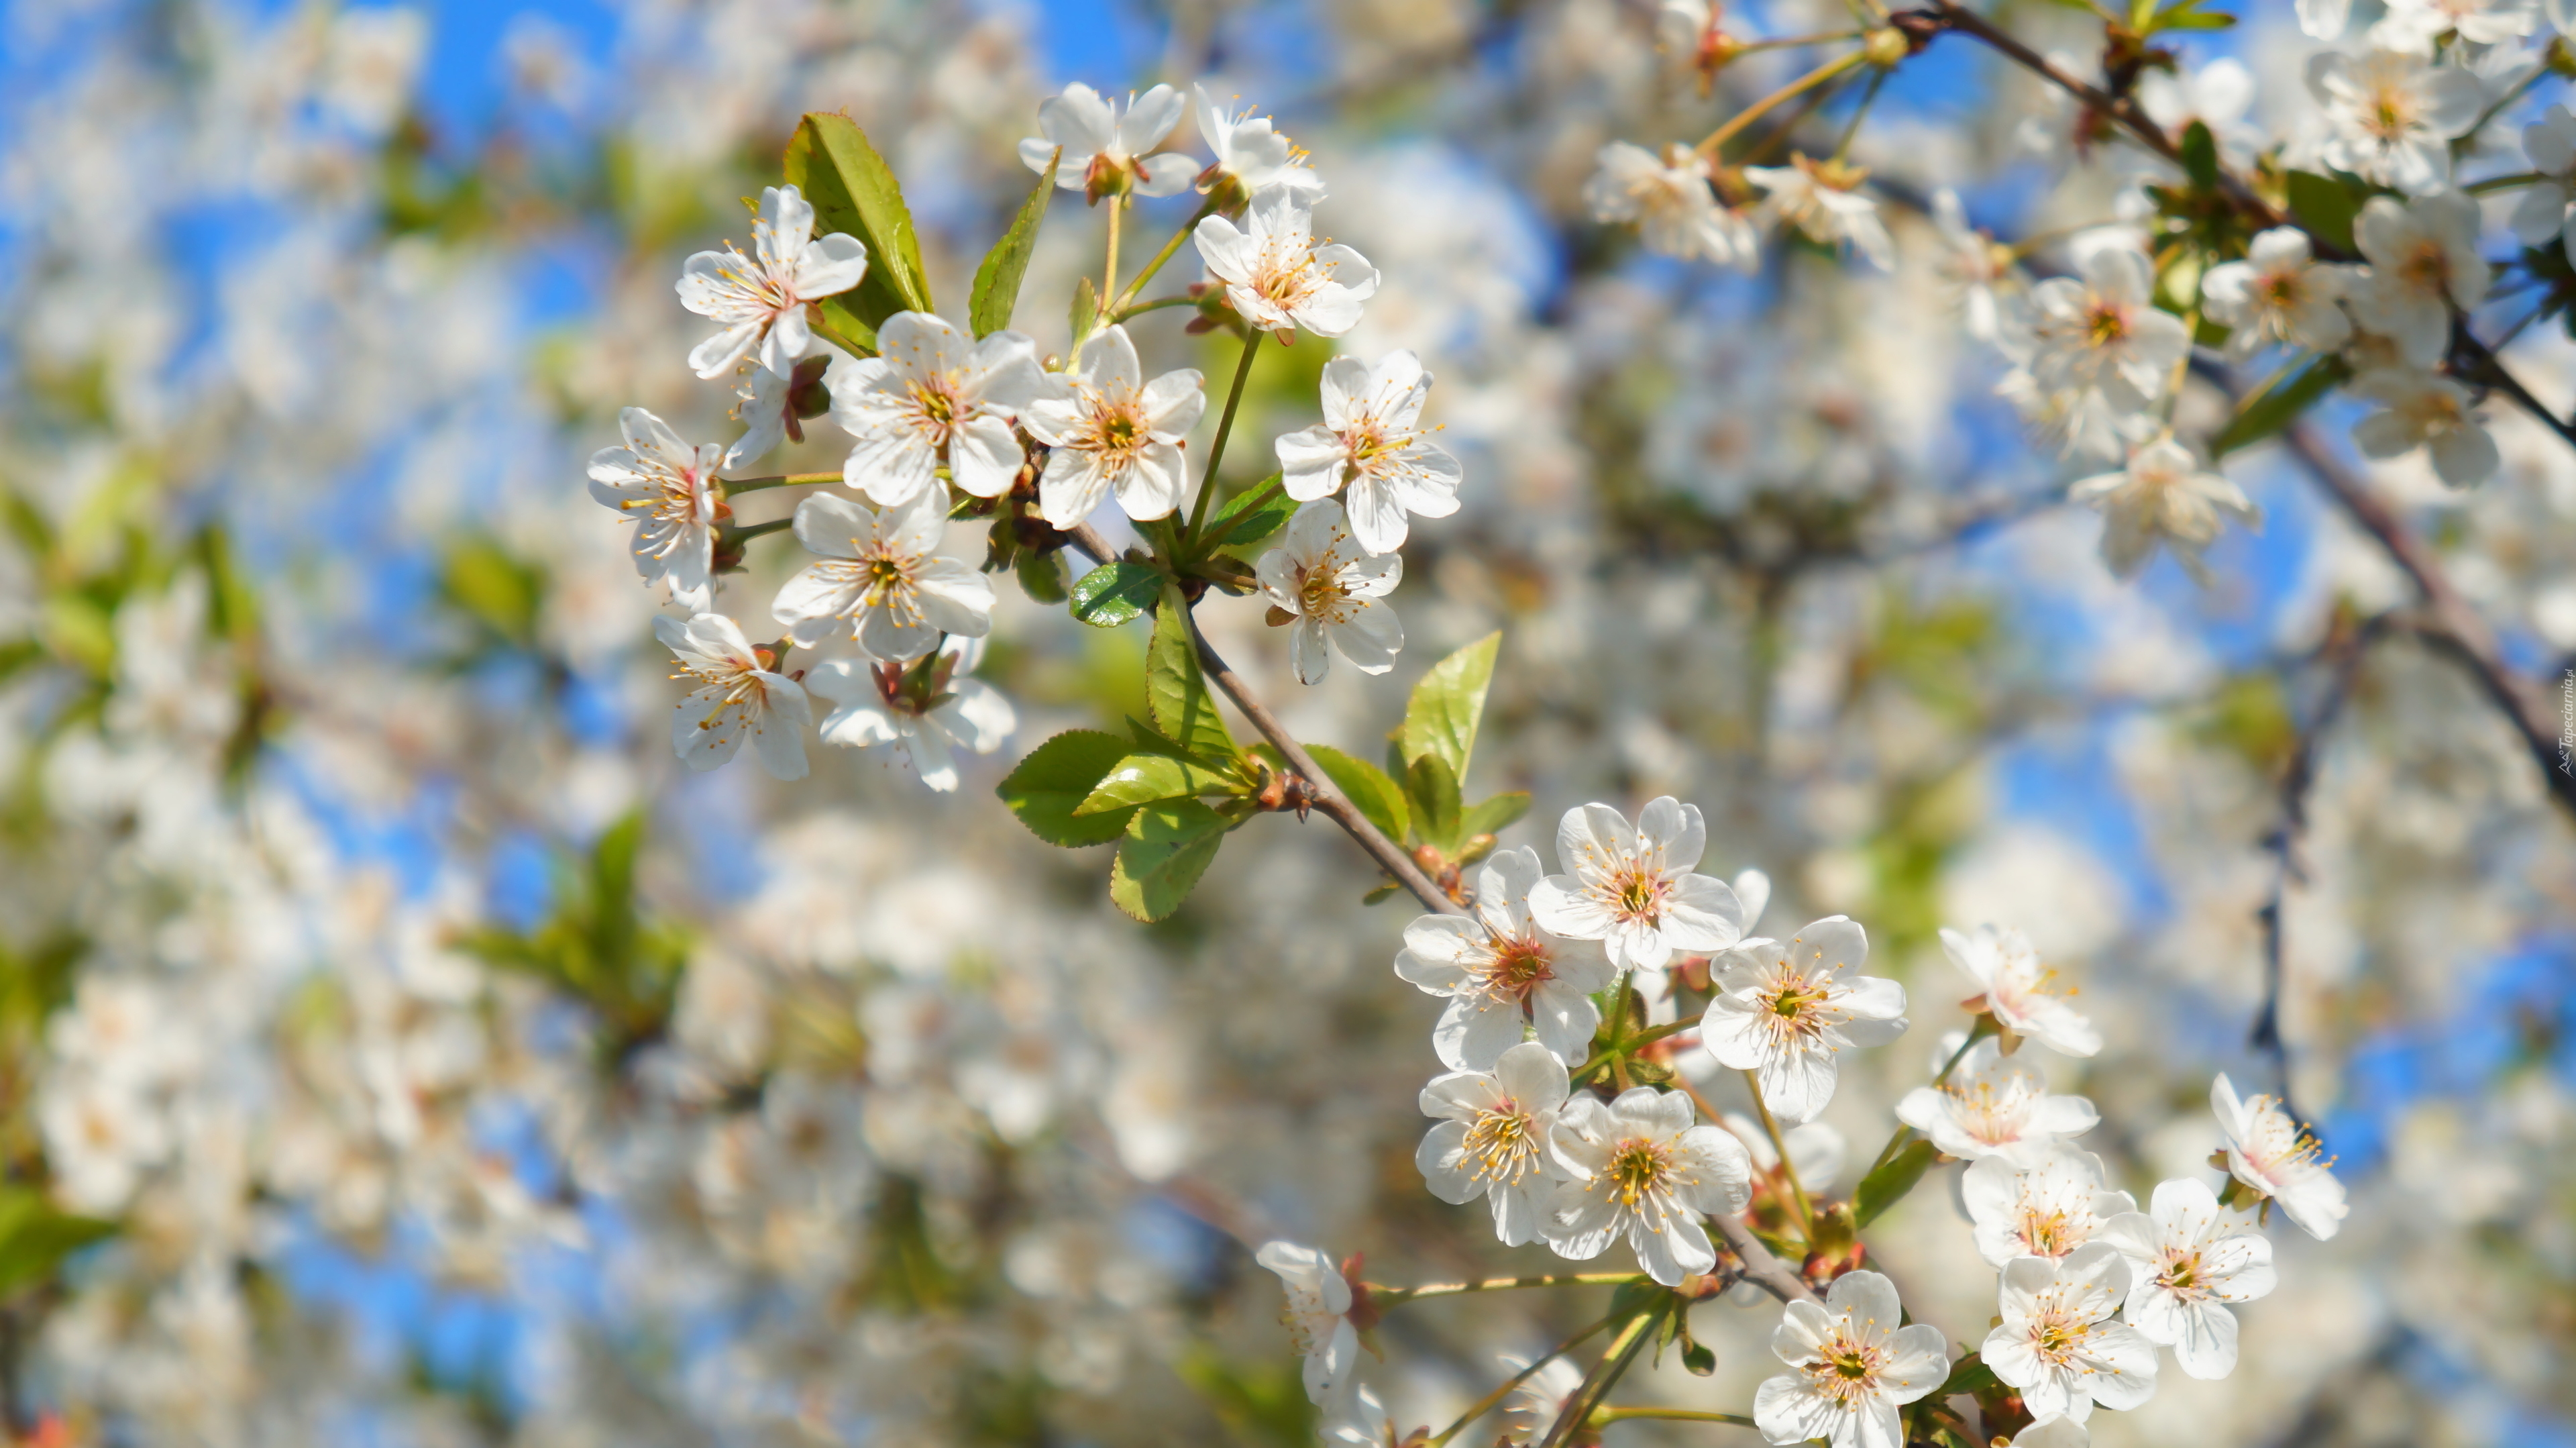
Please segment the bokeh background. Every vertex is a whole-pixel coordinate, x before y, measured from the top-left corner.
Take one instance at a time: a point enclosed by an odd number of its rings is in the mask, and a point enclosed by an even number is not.
[[[2090,1145],[2134,1188],[2203,1168],[2214,1070],[2314,1116],[2356,1204],[2336,1241],[2281,1236],[2282,1289],[2246,1310],[2243,1366],[2095,1425],[2104,1445],[2576,1443],[2575,848],[2532,760],[2453,664],[2399,633],[2341,676],[2320,643],[2408,597],[2400,574],[2268,450],[2230,462],[2268,521],[2215,547],[2207,589],[2166,561],[2124,585],[2095,558],[2099,525],[1991,391],[2005,364],[1963,333],[1922,203],[1944,184],[2005,239],[2115,220],[2133,162],[2066,145],[2067,112],[1953,39],[1902,68],[1853,144],[1888,198],[1895,272],[1783,245],[1756,276],[1659,259],[1585,216],[1578,191],[1604,141],[1693,138],[1794,63],[1749,56],[1705,100],[1634,0],[1073,0],[1032,7],[916,0],[466,0],[413,7],[226,0],[10,0],[0,18],[0,1095],[0,1360],[10,1432],[50,1444],[1295,1444],[1312,1432],[1258,1242],[1287,1234],[1402,1283],[1547,1264],[1425,1193],[1411,1163],[1436,1006],[1388,970],[1410,912],[1323,821],[1255,820],[1176,919],[1144,928],[1108,906],[1105,853],[1047,850],[991,794],[1009,761],[1061,728],[1115,723],[1140,697],[1143,629],[1086,630],[1008,585],[984,673],[1017,703],[1017,737],[940,798],[882,756],[822,750],[806,782],[675,767],[654,612],[581,468],[632,403],[721,441],[731,396],[688,375],[680,259],[733,235],[803,110],[847,108],[895,162],[949,300],[1030,182],[1013,149],[1055,89],[1199,80],[1277,114],[1331,187],[1320,221],[1386,276],[1347,352],[1417,348],[1438,374],[1431,412],[1469,471],[1460,514],[1413,530],[1397,672],[1298,689],[1255,601],[1211,604],[1210,632],[1302,737],[1372,756],[1422,666],[1495,628],[1505,639],[1473,789],[1535,793],[1505,844],[1547,843],[1565,806],[1675,793],[1707,810],[1713,871],[1772,874],[1771,928],[1847,911],[1914,996],[1915,1033],[1853,1066],[1828,1117],[1865,1161],[1971,985],[1940,959],[1938,926],[2014,923],[2075,977],[2111,1045],[2056,1075],[2104,1109]],[[2535,678],[2576,644],[2576,456],[2502,415],[2505,475],[2462,496],[2410,461],[2371,469]],[[1516,1294],[1396,1313],[1363,1372],[1404,1422],[1440,1423],[1599,1304]],[[1973,1344],[1993,1287],[1936,1175],[1873,1238],[1918,1315]],[[2256,82],[2249,139],[2305,123],[2288,5],[2246,3],[2237,31],[2192,37],[2192,67],[2235,56]],[[1629,1393],[1742,1411],[1774,1309],[1712,1302],[1694,1320],[1719,1374],[1640,1373]],[[1256,371],[1229,482],[1261,475],[1269,437],[1309,423],[1327,343],[1306,338]],[[1099,216],[1064,198],[1049,218],[1019,325],[1060,351],[1073,276],[1097,264]],[[1233,343],[1184,337],[1168,312],[1135,324],[1150,364],[1230,373]],[[2516,369],[2563,409],[2576,383],[2566,338],[2541,327],[2514,343]],[[757,628],[794,549],[780,537],[719,602]],[[2280,908],[2279,1054],[2249,1044],[2267,989],[2263,910]],[[1833,28],[1836,6],[1780,0],[1740,11],[1760,35]],[[22,1226],[49,1203],[117,1226],[68,1254]],[[2079,15],[2033,3],[2002,12],[2034,44],[2084,45]],[[2283,871],[2284,773],[2312,749],[2317,773]],[[1627,1424],[1613,1442],[1751,1440],[1742,1429]],[[1131,246],[1187,217],[1180,199],[1142,205]],[[823,422],[784,469],[838,466]],[[1806,122],[1829,150],[1849,102]]]

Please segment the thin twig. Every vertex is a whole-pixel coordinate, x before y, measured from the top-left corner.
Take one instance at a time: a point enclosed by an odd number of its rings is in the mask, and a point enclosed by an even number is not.
[[[1465,1428],[1494,1409],[1510,1392],[1551,1362],[1561,1357],[1585,1340],[1608,1327],[1612,1319],[1604,1317],[1579,1330],[1550,1351],[1531,1362],[1517,1373],[1466,1409],[1461,1416],[1441,1432],[1429,1439],[1426,1448],[1441,1448]]]
[[[1642,1273],[1547,1274],[1427,1284],[1411,1287],[1367,1285],[1371,1300],[1382,1308],[1422,1299],[1492,1291],[1567,1286],[1622,1285],[1645,1280]]]
[[[1801,1274],[1770,1253],[1733,1214],[1719,1213],[1710,1218],[1719,1235],[1742,1262],[1742,1277],[1783,1302],[1796,1301],[1820,1302],[1819,1297]]]

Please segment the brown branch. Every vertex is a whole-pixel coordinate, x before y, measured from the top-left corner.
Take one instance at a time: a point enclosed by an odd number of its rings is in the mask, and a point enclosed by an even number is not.
[[[1376,862],[1432,912],[1464,916],[1468,911],[1433,882],[1401,847],[1391,841],[1351,804],[1314,760],[1212,648],[1198,629],[1193,611],[1186,615],[1195,638],[1202,671],[1305,781],[1316,797],[1313,808],[1338,824]]]
[[[1731,1214],[1719,1213],[1710,1218],[1727,1247],[1742,1261],[1742,1278],[1753,1283],[1784,1303],[1792,1301],[1820,1302],[1819,1297],[1801,1274],[1773,1255],[1757,1240],[1743,1223]]]
[[[2388,505],[2324,449],[2313,425],[2302,421],[2281,434],[2287,449],[2353,520],[2377,540],[2421,594],[2423,618],[2418,631],[2463,664],[2516,731],[2562,805],[2576,811],[2576,781],[2562,760],[2558,718],[2543,692],[2504,661],[2493,631],[2452,585],[2432,550],[2408,530]]]

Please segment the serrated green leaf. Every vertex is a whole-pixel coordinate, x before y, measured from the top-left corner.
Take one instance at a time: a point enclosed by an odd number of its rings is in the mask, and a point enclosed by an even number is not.
[[[1202,794],[1240,793],[1243,782],[1234,772],[1214,769],[1195,762],[1158,753],[1136,753],[1125,758],[1101,782],[1074,812],[1077,818],[1164,799],[1195,797]]]
[[[1350,799],[1355,808],[1390,840],[1401,843],[1410,831],[1410,812],[1402,788],[1377,767],[1329,746],[1309,745],[1307,750],[1341,793]]]
[[[1093,284],[1087,274],[1078,280],[1071,304],[1070,317],[1072,344],[1077,350],[1093,329],[1099,314],[1098,301]]]
[[[932,312],[933,308],[913,221],[890,167],[851,117],[834,113],[807,113],[800,122],[783,158],[785,176],[814,208],[816,235],[847,232],[867,246],[867,271],[858,287],[826,302],[827,314],[835,303],[871,331],[866,343],[873,346],[873,330],[900,311]]]
[[[1499,647],[1499,631],[1462,648],[1435,664],[1414,687],[1402,724],[1401,749],[1408,764],[1427,756],[1437,756],[1446,767],[1453,786],[1466,775]]]
[[[1209,547],[1240,549],[1262,543],[1284,527],[1299,505],[1275,487],[1281,477],[1277,473],[1226,501],[1209,522],[1206,535]]]
[[[57,1211],[40,1192],[26,1186],[0,1187],[0,1297],[51,1276],[66,1256],[119,1231],[118,1223]]]
[[[1139,807],[1128,825],[1112,870],[1110,891],[1113,902],[1134,918],[1147,924],[1164,919],[1179,908],[1217,853],[1223,834],[1235,823],[1197,800],[1167,800]]]
[[[1135,751],[1128,741],[1100,731],[1076,730],[1054,736],[1027,755],[997,787],[996,794],[1034,835],[1050,844],[1071,847],[1105,843],[1121,836],[1129,821],[1125,815],[1113,813],[1076,816],[1077,809],[1117,765]]]
[[[2337,355],[2320,355],[2303,362],[2294,361],[2239,401],[2235,414],[2208,442],[2213,460],[2282,431],[2322,397],[2352,376],[2349,366]]]
[[[1869,1172],[1855,1190],[1853,1200],[1854,1225],[1865,1227],[1914,1188],[1940,1153],[1930,1141],[1918,1138],[1908,1143]]]
[[[1056,188],[1056,172],[1061,159],[1060,148],[1015,214],[1012,223],[979,265],[970,296],[970,324],[978,338],[1009,328],[1043,218]]]
[[[1459,828],[1463,837],[1472,838],[1478,835],[1497,833],[1524,816],[1531,806],[1531,796],[1528,792],[1514,791],[1494,795],[1464,810]]]
[[[1240,754],[1204,682],[1192,630],[1177,589],[1166,587],[1158,604],[1153,635],[1148,647],[1146,681],[1149,710],[1154,727],[1178,746],[1187,757],[1231,768]]]
[[[1105,563],[1084,574],[1071,588],[1071,613],[1078,621],[1097,627],[1113,627],[1129,622],[1156,604],[1162,592],[1163,574],[1144,564],[1121,559]]]
[[[2352,224],[2370,194],[2366,188],[2352,182],[2313,172],[2292,169],[2286,176],[2286,198],[2294,218],[2322,242],[2349,255],[2355,248]]]
[[[1455,855],[1463,843],[1461,803],[1456,779],[1439,755],[1427,753],[1415,758],[1407,773],[1406,790],[1416,836],[1445,854]]]

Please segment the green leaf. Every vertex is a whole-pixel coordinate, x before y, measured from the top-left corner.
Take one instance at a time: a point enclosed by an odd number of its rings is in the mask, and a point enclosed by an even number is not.
[[[1307,750],[1340,792],[1350,799],[1355,808],[1390,840],[1401,843],[1409,833],[1410,813],[1402,788],[1378,767],[1329,746],[1309,745]]]
[[[1713,1375],[1718,1363],[1713,1349],[1695,1340],[1684,1341],[1681,1354],[1681,1360],[1685,1369],[1694,1375],[1705,1377]]]
[[[1072,847],[1104,843],[1120,837],[1129,822],[1123,814],[1100,814],[1077,817],[1076,811],[1106,776],[1134,751],[1128,741],[1100,731],[1076,730],[1054,736],[1027,755],[997,787],[998,796],[1033,834],[1050,844]]]
[[[1066,603],[1069,598],[1061,549],[1040,551],[1022,551],[1014,558],[1013,569],[1023,590],[1033,601],[1047,605]]]
[[[536,564],[518,559],[488,537],[464,537],[451,545],[440,563],[439,589],[447,602],[507,644],[521,648],[533,648],[546,587],[546,576]]]
[[[1273,488],[1281,479],[1277,473],[1226,501],[1210,521],[1205,535],[1208,547],[1245,548],[1262,542],[1281,530],[1300,504]]]
[[[1168,800],[1140,807],[1129,823],[1112,870],[1110,891],[1113,902],[1138,921],[1150,923],[1167,918],[1180,906],[1214,858],[1224,834],[1235,822],[1196,800]]]
[[[869,265],[860,286],[826,303],[837,302],[872,332],[898,311],[933,311],[913,221],[893,173],[854,121],[842,114],[808,113],[801,121],[784,157],[785,180],[797,186],[815,211],[817,236],[845,231],[866,245]]]
[[[1424,754],[1414,759],[1407,775],[1407,790],[1417,837],[1445,854],[1455,855],[1463,842],[1461,802],[1457,783],[1447,764],[1436,754]]]
[[[2195,189],[2205,192],[2214,191],[2218,186],[2219,160],[2214,138],[2207,125],[2195,118],[2186,126],[2179,148],[2184,168]]]
[[[1975,1393],[2001,1386],[2000,1380],[1976,1353],[1971,1353],[1955,1364],[1950,1374],[1932,1396],[1935,1400],[1946,1396]]]
[[[1231,768],[1241,754],[1223,722],[1203,679],[1192,630],[1177,589],[1166,588],[1158,605],[1154,632],[1147,651],[1146,695],[1153,725],[1188,757]]]
[[[1243,782],[1234,772],[1211,769],[1191,761],[1157,753],[1136,753],[1121,760],[1074,812],[1080,818],[1150,802],[1208,794],[1240,794]]]
[[[1854,1225],[1865,1227],[1912,1190],[1940,1153],[1930,1141],[1917,1138],[1874,1167],[1860,1182],[1853,1196]]]
[[[2286,174],[2286,196],[2292,216],[2321,241],[2347,254],[2354,252],[2353,221],[2370,194],[2367,189],[2355,183],[2308,171],[2292,170]]]
[[[1530,794],[1521,790],[1494,795],[1465,810],[1460,821],[1460,833],[1466,838],[1497,833],[1525,815],[1532,804]]]
[[[1098,302],[1092,281],[1086,275],[1079,279],[1071,304],[1070,317],[1072,345],[1077,350],[1093,329],[1099,314]]]
[[[970,297],[970,324],[978,338],[1009,327],[1042,221],[1056,187],[1056,175],[1061,159],[1061,147],[1018,210],[1010,226],[979,265]]]
[[[2280,432],[2330,391],[2351,376],[2350,368],[2338,356],[2320,355],[2304,362],[2294,361],[2241,400],[2234,415],[2208,443],[2213,460]]]
[[[1453,798],[1457,782],[1465,778],[1501,639],[1498,631],[1461,649],[1434,665],[1414,688],[1402,724],[1401,749],[1408,764],[1429,755],[1436,757],[1447,767]]]
[[[0,1187],[0,1297],[49,1277],[65,1257],[120,1230],[116,1222],[57,1211],[36,1189],[20,1186]]]
[[[1078,621],[1097,627],[1113,627],[1129,622],[1156,604],[1161,594],[1163,575],[1147,565],[1123,559],[1102,564],[1083,575],[1071,588],[1071,613]]]

